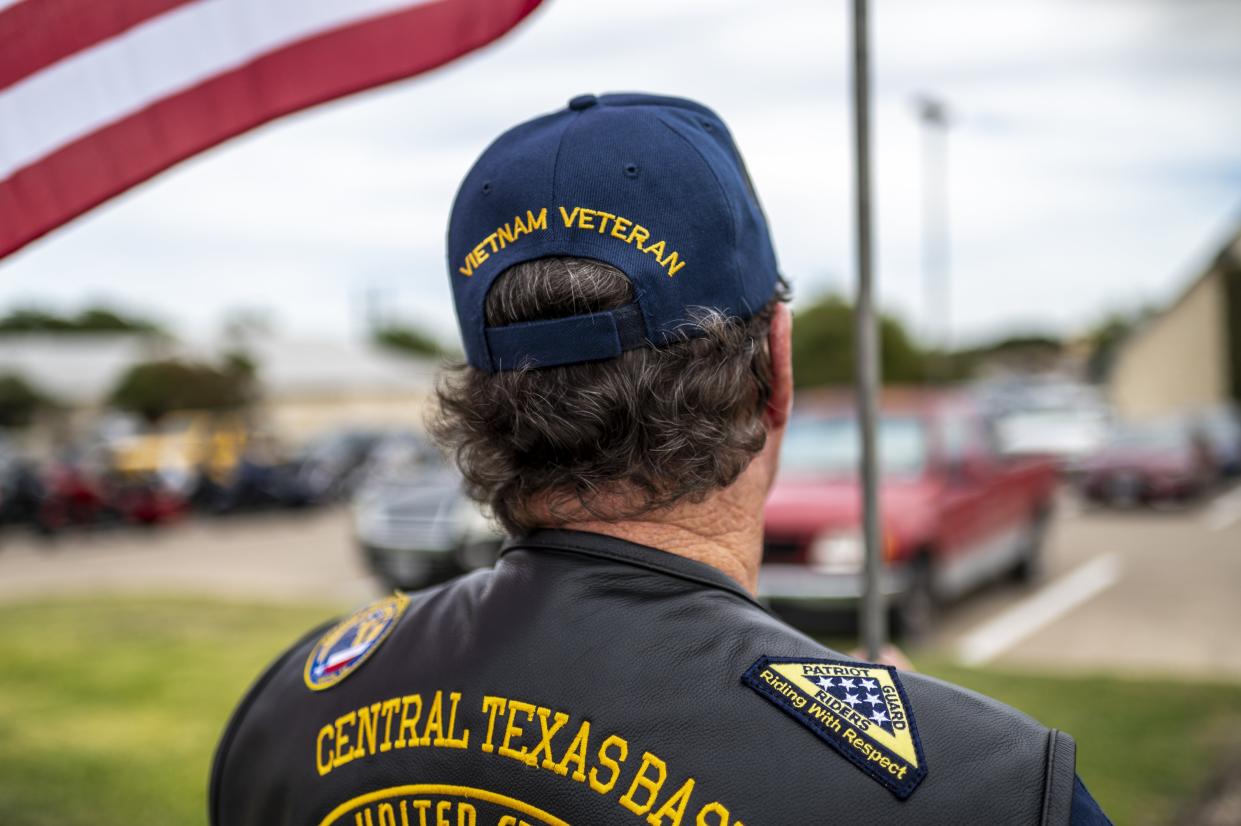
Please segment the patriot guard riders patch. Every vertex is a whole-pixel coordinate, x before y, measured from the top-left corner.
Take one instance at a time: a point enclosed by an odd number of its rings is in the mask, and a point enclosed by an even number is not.
[[[399,592],[357,611],[327,632],[312,649],[304,669],[304,681],[311,690],[322,690],[333,686],[358,669],[391,632],[408,604],[408,598]]]
[[[889,666],[836,661],[762,657],[745,672],[741,680],[801,723],[902,800],[908,798],[926,775],[927,769],[911,708],[895,669]]]

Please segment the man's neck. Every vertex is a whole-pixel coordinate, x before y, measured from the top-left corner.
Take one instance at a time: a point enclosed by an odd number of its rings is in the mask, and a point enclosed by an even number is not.
[[[739,583],[751,593],[756,593],[762,550],[762,497],[765,491],[759,493],[758,504],[754,504],[754,495],[744,475],[737,483],[699,503],[683,504],[667,510],[630,520],[608,521],[585,519],[567,521],[555,527],[594,532],[655,548],[709,565],[721,571]]]

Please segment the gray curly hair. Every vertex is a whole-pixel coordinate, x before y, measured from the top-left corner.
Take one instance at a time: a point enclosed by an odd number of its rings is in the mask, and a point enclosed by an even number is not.
[[[615,359],[538,369],[522,369],[491,374],[460,364],[450,366],[441,378],[429,430],[444,451],[456,459],[469,495],[486,506],[510,534],[520,535],[538,527],[554,527],[571,519],[624,520],[687,501],[695,502],[734,482],[766,442],[763,413],[771,395],[772,365],[766,341],[776,303],[787,298],[783,283],[775,300],[748,320],[730,318],[713,309],[699,312],[683,338],[663,347],[630,349]],[[490,327],[618,308],[633,301],[633,286],[620,270],[589,258],[550,257],[517,264],[500,275],[488,293],[484,312]]]

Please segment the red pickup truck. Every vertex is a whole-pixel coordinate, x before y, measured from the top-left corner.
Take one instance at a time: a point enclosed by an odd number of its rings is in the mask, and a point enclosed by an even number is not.
[[[928,630],[939,606],[993,580],[1010,575],[1027,580],[1037,577],[1043,536],[1053,507],[1057,476],[1053,462],[1039,457],[1003,456],[994,449],[991,428],[967,398],[957,395],[890,394],[884,398],[877,433],[881,472],[882,542],[885,569],[882,581],[898,631],[915,636]],[[812,608],[848,607],[861,597],[863,551],[858,463],[859,433],[849,398],[800,401],[785,435],[780,475],[767,503],[763,569],[760,576],[760,595],[777,605],[789,602]]]

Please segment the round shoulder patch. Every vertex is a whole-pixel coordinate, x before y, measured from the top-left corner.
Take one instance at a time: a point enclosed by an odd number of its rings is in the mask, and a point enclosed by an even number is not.
[[[408,604],[408,598],[399,592],[359,610],[335,626],[322,637],[311,651],[304,669],[304,681],[311,690],[323,690],[336,684],[358,669],[391,632]]]

